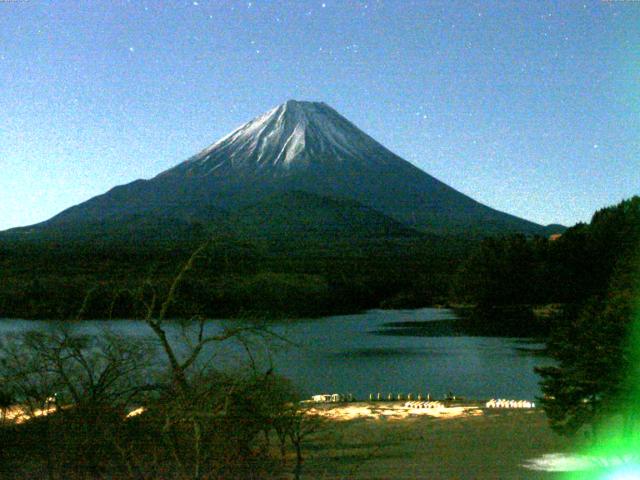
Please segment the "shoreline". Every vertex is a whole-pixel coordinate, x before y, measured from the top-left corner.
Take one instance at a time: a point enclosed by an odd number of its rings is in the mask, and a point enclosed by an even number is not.
[[[534,406],[526,407],[487,407],[489,401],[473,400],[459,402],[443,400],[423,401],[365,401],[343,402],[315,402],[307,400],[300,403],[307,408],[305,412],[310,415],[316,415],[330,420],[345,421],[361,419],[372,420],[401,420],[420,417],[441,418],[445,419],[452,418],[485,415],[489,413],[521,411],[534,412],[542,412],[540,408]]]

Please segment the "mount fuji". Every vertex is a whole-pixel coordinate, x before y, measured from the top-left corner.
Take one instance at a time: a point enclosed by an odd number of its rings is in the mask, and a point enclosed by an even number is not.
[[[371,220],[385,232],[392,231],[404,236],[408,231],[440,234],[481,235],[513,232],[529,234],[548,234],[546,227],[485,206],[440,181],[393,153],[324,103],[289,100],[240,127],[194,156],[149,180],[139,180],[120,186],[64,211],[44,223],[18,230],[35,233],[52,228],[61,231],[89,224],[119,224],[125,219],[160,219],[189,222],[193,221],[213,223],[221,221],[245,222],[257,217],[266,225],[273,205],[277,205],[279,221],[286,221],[290,213],[294,223],[308,204],[313,206],[313,215],[321,215],[329,209],[332,213],[329,221],[318,219],[318,225],[339,221],[345,228],[356,219],[361,224]],[[299,230],[314,222],[308,218]]]

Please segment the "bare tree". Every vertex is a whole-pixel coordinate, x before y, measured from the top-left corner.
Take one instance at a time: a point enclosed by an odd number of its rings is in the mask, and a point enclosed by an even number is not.
[[[234,340],[246,347],[249,337],[263,337],[274,335],[255,321],[234,322],[231,326],[225,324],[219,328],[207,329],[208,324],[205,318],[197,315],[186,321],[171,324],[181,328],[182,340],[179,344],[171,338],[167,326],[167,316],[176,298],[181,283],[193,268],[198,259],[202,257],[211,243],[207,242],[194,252],[175,277],[165,298],[160,302],[157,290],[151,281],[147,281],[141,294],[146,311],[145,321],[157,338],[168,362],[172,388],[170,394],[172,399],[164,404],[165,426],[163,430],[166,443],[176,464],[180,467],[185,477],[198,480],[209,474],[208,470],[216,463],[216,468],[224,470],[233,460],[214,458],[220,451],[216,444],[221,439],[213,433],[212,426],[234,438],[233,448],[226,444],[225,449],[235,451],[240,461],[245,457],[250,457],[250,445],[261,428],[254,408],[247,408],[249,395],[246,389],[256,387],[257,374],[232,378],[219,372],[208,355],[204,355],[207,346]],[[249,360],[253,359],[247,348]],[[187,346],[186,351],[178,349]],[[270,370],[263,377],[268,378]],[[191,433],[185,435],[185,428]]]
[[[75,332],[72,324],[57,324],[48,331],[30,331],[0,340],[0,378],[5,388],[9,388],[22,403],[38,409],[55,397],[56,403],[79,405],[88,403],[126,406],[141,389],[140,380],[149,373],[141,371],[143,366],[149,366],[154,347],[147,341],[126,339],[107,330],[103,330],[96,335],[82,334]]]
[[[24,419],[32,419],[20,429],[4,430],[13,435],[16,442],[37,438],[40,444],[27,454],[14,449],[13,456],[16,460],[10,471],[16,477],[20,477],[20,468],[26,468],[40,458],[44,466],[31,467],[45,470],[50,478],[71,477],[71,467],[78,477],[100,478],[103,473],[112,468],[111,442],[118,427],[125,417],[127,408],[139,401],[138,396],[147,385],[153,349],[148,342],[126,339],[105,330],[93,335],[79,333],[72,324],[55,324],[45,331],[30,331],[4,338],[0,344],[0,384],[12,394],[12,400],[18,404]],[[30,463],[23,462],[26,455]]]
[[[139,300],[145,311],[145,322],[157,341],[133,340],[119,336],[108,330],[83,334],[78,322],[53,325],[49,330],[27,332],[0,341],[0,385],[12,393],[11,401],[23,404],[32,418],[43,409],[50,409],[50,414],[11,430],[7,444],[25,442],[31,446],[23,451],[13,448],[13,457],[0,458],[0,467],[7,470],[6,478],[23,478],[25,473],[36,469],[46,472],[49,478],[108,478],[153,479],[267,478],[283,468],[284,463],[270,456],[268,437],[274,430],[279,437],[282,457],[286,457],[287,438],[296,450],[296,472],[299,477],[302,461],[301,443],[315,428],[312,419],[302,416],[294,389],[287,381],[276,376],[270,363],[261,366],[254,354],[257,345],[282,339],[254,320],[213,323],[198,315],[184,321],[169,321],[172,304],[177,301],[180,284],[206,250],[206,243],[193,254],[179,271],[165,296],[161,296],[151,280],[143,284]],[[231,341],[248,362],[231,371],[212,353]],[[126,415],[134,407],[139,407],[137,416]]]

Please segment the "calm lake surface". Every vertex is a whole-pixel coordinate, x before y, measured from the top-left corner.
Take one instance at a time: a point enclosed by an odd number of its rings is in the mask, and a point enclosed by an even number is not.
[[[446,325],[456,318],[452,311],[445,309],[420,309],[416,310],[373,310],[360,314],[337,316],[272,325],[269,329],[291,342],[287,343],[271,339],[267,342],[254,338],[249,340],[254,359],[263,369],[273,365],[276,372],[289,378],[306,394],[339,392],[352,394],[361,399],[368,398],[369,393],[428,393],[437,398],[450,392],[468,398],[481,399],[494,397],[532,399],[540,394],[537,375],[533,371],[534,366],[550,364],[550,360],[535,353],[544,345],[521,339],[469,336],[448,336]],[[90,321],[77,324],[76,328],[92,335],[107,327],[115,333],[138,338],[152,338],[148,327],[141,321],[120,320],[113,322]],[[236,366],[241,361],[247,361],[246,349],[236,344],[229,344],[212,346],[207,353],[217,365]],[[0,321],[0,336],[26,330],[52,328],[48,323],[5,319]],[[175,340],[181,337],[181,329],[177,324],[167,323]],[[222,321],[207,322],[207,332],[219,331]]]

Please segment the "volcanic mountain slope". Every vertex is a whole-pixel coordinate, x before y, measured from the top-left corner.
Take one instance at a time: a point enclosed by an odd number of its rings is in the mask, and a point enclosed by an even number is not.
[[[266,239],[287,237],[294,241],[317,240],[325,243],[343,239],[381,240],[388,238],[400,239],[425,238],[425,236],[397,221],[370,208],[351,200],[330,198],[300,191],[292,191],[271,196],[258,203],[242,209],[236,215],[234,224],[250,238],[261,238]]]
[[[48,221],[30,228],[34,232],[51,227],[60,228],[90,222],[111,222],[133,216],[148,215],[204,221],[214,221],[204,212],[224,211],[235,215],[274,196],[292,192],[303,192],[329,198],[326,202],[350,201],[350,213],[378,211],[375,221],[385,216],[412,229],[441,234],[488,234],[514,232],[545,234],[545,227],[487,207],[441,182],[393,153],[358,128],[326,104],[290,100],[242,126],[191,158],[149,180],[140,180],[118,187],[62,212]],[[281,201],[278,205],[279,216],[286,215],[287,205]],[[300,194],[291,197],[296,206],[293,210],[300,209]],[[353,208],[353,202],[360,204],[359,208]]]

